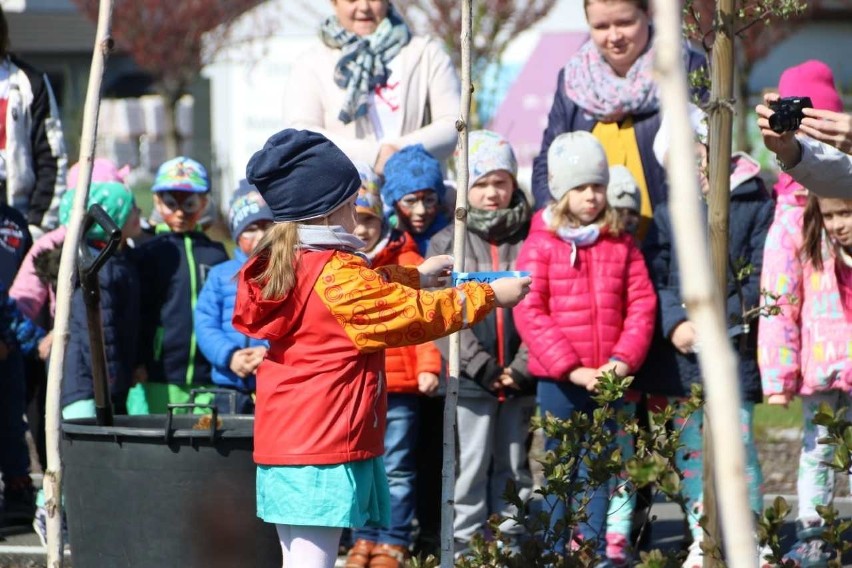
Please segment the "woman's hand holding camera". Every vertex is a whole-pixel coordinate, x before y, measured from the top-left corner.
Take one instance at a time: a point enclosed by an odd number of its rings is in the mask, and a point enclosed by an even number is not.
[[[847,154],[852,154],[852,115],[821,109],[803,108],[804,117],[799,128],[800,132],[830,145]]]

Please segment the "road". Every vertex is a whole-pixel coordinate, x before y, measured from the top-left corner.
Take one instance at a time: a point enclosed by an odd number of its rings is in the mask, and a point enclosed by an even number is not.
[[[32,529],[0,529],[0,568],[46,568],[44,551]],[[664,551],[676,551],[683,547],[683,516],[677,505],[671,503],[659,502],[654,504],[652,514],[657,517],[653,524],[652,539],[652,549],[658,548]],[[842,515],[847,518],[852,518],[852,499],[845,497],[837,500],[835,504]],[[792,520],[784,526],[785,542],[789,543],[794,540],[794,525]],[[788,518],[795,519],[795,497],[784,496],[794,509]],[[73,567],[73,555],[65,563],[65,568]],[[852,566],[852,557],[844,561],[844,566]],[[775,496],[766,496],[767,505],[771,503]],[[343,567],[342,557],[336,565]]]

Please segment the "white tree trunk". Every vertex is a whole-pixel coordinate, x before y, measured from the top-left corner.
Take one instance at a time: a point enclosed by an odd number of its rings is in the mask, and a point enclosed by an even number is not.
[[[735,568],[753,568],[757,561],[757,548],[745,474],[746,453],[740,430],[740,400],[737,361],[726,332],[727,324],[723,302],[711,268],[709,249],[701,215],[694,147],[694,135],[689,125],[687,110],[688,96],[686,75],[683,64],[680,3],[675,2],[657,2],[655,6],[656,60],[661,101],[668,115],[671,141],[668,158],[669,202],[681,276],[682,294],[690,320],[694,323],[701,341],[699,356],[706,398],[706,412],[712,436],[718,500],[728,566]]]
[[[460,367],[460,336],[458,332],[449,337],[449,368],[445,401],[443,429],[442,492],[441,527],[441,568],[452,568],[454,560],[453,522],[454,518],[455,449],[456,413],[458,398]],[[464,271],[465,242],[466,236],[468,170],[468,130],[472,91],[471,76],[471,42],[472,0],[463,0],[461,37],[462,55],[461,78],[461,103],[460,116],[457,126],[459,133],[459,151],[456,163],[457,175],[457,185],[454,230],[454,272]]]
[[[61,532],[61,485],[62,475],[60,449],[61,408],[60,403],[62,374],[68,334],[68,327],[77,245],[80,237],[82,219],[85,209],[95,153],[95,146],[101,87],[106,57],[113,47],[110,35],[113,0],[100,0],[98,22],[84,111],[83,127],[80,146],[80,172],[61,256],[56,295],[56,308],[47,385],[45,425],[47,460],[47,467],[44,478],[47,518],[48,564],[49,568],[60,568],[63,561],[63,546]]]

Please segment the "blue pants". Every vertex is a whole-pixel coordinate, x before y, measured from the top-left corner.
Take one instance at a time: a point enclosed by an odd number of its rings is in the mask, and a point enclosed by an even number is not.
[[[410,394],[388,393],[387,425],[385,443],[384,463],[390,491],[391,521],[388,528],[365,527],[354,532],[356,538],[387,544],[410,546],[415,507],[416,460],[414,452],[419,422],[418,403],[418,395]]]
[[[590,393],[583,388],[568,383],[539,380],[537,393],[538,403],[542,415],[549,413],[555,417],[566,420],[576,411],[591,414],[598,405],[590,398]],[[609,502],[609,488],[607,483],[593,490],[589,490],[582,495],[572,496],[571,505],[575,506],[588,498],[584,511],[588,519],[578,526],[580,534],[584,540],[596,539],[594,550],[603,558],[606,554],[606,525]],[[546,503],[547,511],[551,512],[550,526],[552,530],[557,521],[564,518],[566,514],[566,502],[549,496]],[[568,534],[554,535],[556,553],[565,554]],[[581,462],[577,472],[577,480],[582,483],[589,478],[586,466]],[[559,439],[545,438],[545,451],[555,450],[559,444]],[[615,432],[615,423],[608,423],[607,428]],[[569,526],[566,530],[570,531],[573,527]]]
[[[0,468],[6,481],[12,478],[29,475],[30,465],[29,451],[25,438],[27,428],[24,418],[26,410],[26,384],[22,354],[17,349],[10,353],[7,359],[0,362]]]

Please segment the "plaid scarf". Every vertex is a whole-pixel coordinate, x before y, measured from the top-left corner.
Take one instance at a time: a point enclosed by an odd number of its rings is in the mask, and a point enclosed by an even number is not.
[[[329,17],[321,26],[320,35],[324,44],[331,48],[341,50],[342,54],[335,67],[334,74],[335,83],[346,92],[343,106],[339,114],[339,120],[346,124],[366,114],[368,109],[369,95],[375,88],[386,84],[388,77],[387,65],[410,40],[411,34],[407,25],[395,11],[390,4],[388,15],[369,36],[359,36],[342,28],[336,16]]]

